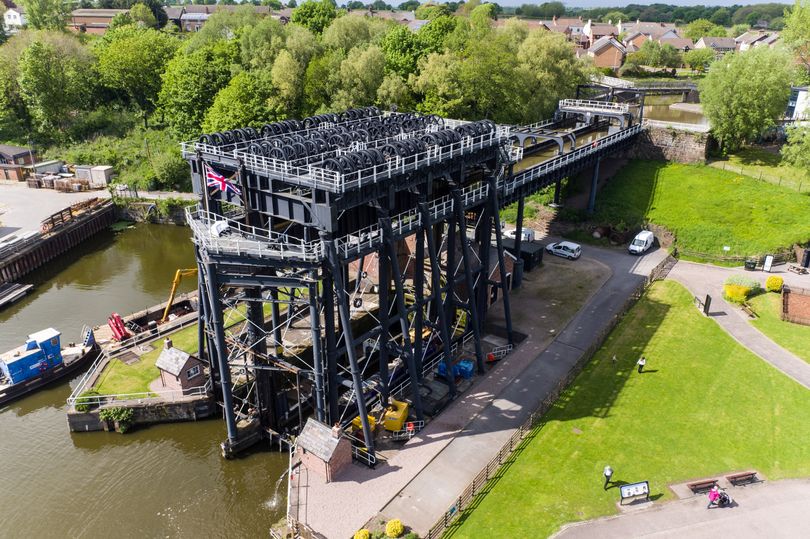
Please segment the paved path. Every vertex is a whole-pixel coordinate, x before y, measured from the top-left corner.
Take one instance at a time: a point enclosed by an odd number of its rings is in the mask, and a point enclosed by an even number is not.
[[[748,317],[739,308],[724,300],[722,296],[722,286],[726,279],[732,275],[743,273],[760,281],[762,285],[769,274],[761,272],[745,272],[739,268],[723,268],[694,263],[679,261],[669,274],[670,278],[683,284],[695,295],[702,299],[707,294],[711,295],[712,300],[710,316],[738,342],[810,390],[810,364],[775,343],[748,322]],[[785,271],[785,266],[779,266],[774,273],[780,275],[789,286],[810,287],[810,276],[804,276]]]
[[[584,247],[585,256],[591,256],[612,269],[612,275],[549,346],[538,353],[532,346],[532,336],[514,354],[529,355],[527,367],[513,377],[504,375],[509,384],[463,429],[463,433],[455,437],[381,512],[383,518],[400,518],[421,535],[425,535],[429,529],[453,503],[463,490],[520,426],[569,371],[625,302],[636,287],[667,254],[660,250],[640,258],[630,257],[627,252]]]
[[[618,539],[646,537],[669,538],[711,539],[732,537],[736,539],[770,539],[808,537],[807,509],[810,505],[810,480],[804,479],[763,483],[727,489],[736,503],[733,507],[706,509],[706,496],[700,496],[659,505],[626,514],[589,521],[568,526],[555,535],[554,539]]]

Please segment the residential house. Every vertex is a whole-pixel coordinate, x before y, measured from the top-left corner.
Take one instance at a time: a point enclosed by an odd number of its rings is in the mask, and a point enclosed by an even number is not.
[[[71,16],[67,26],[71,30],[76,32],[100,35],[106,33],[113,18],[117,15],[127,13],[129,10],[121,9],[76,9],[71,12]]]
[[[184,351],[174,347],[171,340],[167,338],[164,342],[164,347],[157,359],[155,365],[160,373],[160,386],[167,390],[177,390],[187,394],[194,388],[198,388],[205,385],[204,365],[202,361]]]
[[[193,12],[191,13],[183,13],[180,18],[180,29],[185,32],[196,32],[200,30],[211,14],[204,12]]]
[[[164,6],[163,8],[167,16],[168,21],[176,25],[178,29],[181,27],[181,18],[185,11],[185,7],[181,5],[182,6]]]
[[[3,17],[3,25],[7,32],[12,34],[17,32],[25,26],[27,25],[24,8],[16,6],[8,6]]]
[[[546,22],[540,20],[534,19],[517,19],[531,30],[540,29],[550,31],[549,27],[547,26]],[[510,18],[502,19],[504,18],[493,21],[493,25],[496,27],[502,27],[506,26],[509,20],[515,20]]]
[[[742,51],[761,46],[773,47],[779,38],[779,34],[775,32],[770,32],[751,30],[735,38],[735,42],[737,43],[737,50]]]
[[[714,51],[717,56],[721,56],[728,52],[736,51],[737,44],[734,38],[726,37],[702,37],[695,44],[695,49],[710,48]]]
[[[605,37],[609,37],[616,38],[618,35],[617,27],[612,24],[606,23],[593,23],[590,19],[585,25],[583,29],[583,34],[588,38],[588,47],[593,47],[596,43],[596,42]]]
[[[30,165],[34,162],[35,152],[29,148],[2,144],[0,144],[0,164]]]
[[[625,33],[622,43],[626,46],[632,43],[640,49],[645,41],[654,41],[661,42],[666,39],[679,39],[679,35],[675,29],[665,28],[657,25],[650,27],[642,28]]]
[[[588,41],[583,32],[585,24],[581,17],[577,18],[557,18],[555,15],[551,20],[539,21],[550,31],[564,34],[566,38],[578,45]]]
[[[810,87],[805,86],[801,87],[791,87],[791,93],[785,115],[785,119],[804,122],[810,120]]]
[[[626,53],[626,48],[612,36],[603,36],[594,42],[594,43],[587,51],[587,56],[592,58],[593,63],[596,67],[617,69],[622,66]]]
[[[669,38],[659,39],[659,43],[662,45],[669,45],[671,46],[680,52],[687,52],[695,48],[695,46],[692,40],[688,38],[682,38],[679,37],[675,38]]]
[[[616,25],[618,33],[627,36],[637,33],[641,33],[653,36],[655,40],[664,37],[677,37],[678,31],[674,23],[647,22],[638,20],[637,21],[624,23],[619,20]]]

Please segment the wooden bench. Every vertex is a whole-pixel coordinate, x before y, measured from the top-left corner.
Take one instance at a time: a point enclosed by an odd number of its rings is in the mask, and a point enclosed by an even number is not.
[[[733,485],[736,486],[739,484],[748,483],[753,483],[758,479],[756,478],[757,472],[755,471],[749,471],[728,475],[724,477]]]
[[[705,493],[712,489],[715,486],[717,486],[717,479],[711,479],[688,483],[687,486],[693,493],[698,494]]]
[[[807,269],[801,266],[795,264],[791,264],[789,265],[788,266],[788,271],[798,274],[803,275],[808,273]]]
[[[752,318],[757,318],[757,316],[756,312],[752,309],[750,305],[744,302],[741,306],[742,310]]]

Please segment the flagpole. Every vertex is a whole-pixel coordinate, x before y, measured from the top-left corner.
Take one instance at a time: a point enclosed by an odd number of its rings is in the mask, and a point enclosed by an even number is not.
[[[206,176],[205,165],[200,152],[198,149],[197,154],[198,174],[200,179],[201,195],[204,209],[207,214],[210,211],[209,206],[209,195]]]

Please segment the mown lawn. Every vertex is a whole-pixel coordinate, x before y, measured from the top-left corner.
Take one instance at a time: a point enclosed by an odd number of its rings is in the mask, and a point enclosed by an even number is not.
[[[713,161],[710,166],[718,168],[724,168],[771,183],[806,193],[810,192],[810,176],[804,171],[791,166],[783,162],[780,154],[776,151],[770,151],[766,149],[757,147],[749,147],[740,150],[724,158]]]
[[[806,361],[810,362],[810,327],[781,320],[781,295],[774,293],[768,293],[759,295],[750,299],[749,303],[759,317],[750,321],[754,326],[779,345]]]
[[[613,481],[650,481],[651,496],[658,504],[674,497],[667,484],[749,468],[758,470],[771,480],[810,475],[810,421],[805,417],[810,406],[810,392],[737,344],[713,321],[700,315],[693,305],[688,291],[674,281],[657,282],[615,329],[604,346],[508,464],[447,535],[454,538],[519,537],[547,537],[566,523],[617,513],[618,488],[603,489],[602,468],[609,463],[614,470]],[[646,374],[635,373],[635,361],[641,353],[648,357]],[[618,356],[618,366],[612,366],[611,356]]]
[[[758,181],[746,176],[704,166],[693,166],[653,161],[632,161],[619,172],[597,196],[595,222],[615,225],[621,223],[636,227],[646,221],[665,226],[676,235],[679,250],[706,254],[711,256],[738,255],[744,256],[759,255],[784,249],[810,239],[810,199],[794,190]],[[724,245],[731,249],[727,252],[723,250]]]

